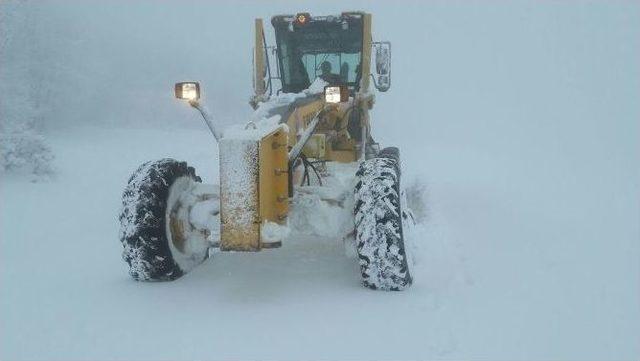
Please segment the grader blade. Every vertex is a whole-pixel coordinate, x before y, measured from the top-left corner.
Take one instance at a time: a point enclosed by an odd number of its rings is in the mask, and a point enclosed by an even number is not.
[[[288,210],[288,182],[287,133],[285,127],[280,126],[263,136],[257,135],[239,138],[229,137],[223,138],[220,143],[221,238],[220,247],[222,251],[258,251],[262,248],[272,248],[278,245],[270,243],[261,236],[261,229],[267,222],[282,223],[286,218]]]

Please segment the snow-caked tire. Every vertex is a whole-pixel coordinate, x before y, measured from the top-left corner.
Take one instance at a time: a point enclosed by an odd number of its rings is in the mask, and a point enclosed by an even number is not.
[[[179,162],[173,159],[164,159],[157,161],[150,161],[143,164],[133,173],[123,193],[122,201],[123,205],[119,218],[121,224],[120,233],[120,239],[124,248],[122,256],[129,266],[129,273],[137,281],[168,281],[177,279],[186,273],[192,268],[206,259],[208,255],[208,249],[204,246],[188,250],[189,254],[179,254],[171,240],[168,224],[169,217],[167,211],[172,198],[176,198],[186,185],[201,182],[201,178],[197,176],[193,167],[188,166],[186,162]],[[190,259],[190,263],[179,262],[184,259]]]
[[[402,290],[410,286],[412,282],[403,235],[400,184],[400,170],[399,153],[397,148],[385,148],[374,158],[362,162],[357,173],[357,184],[355,188],[355,209],[354,207],[356,245],[361,271],[364,286],[373,289],[392,291]]]

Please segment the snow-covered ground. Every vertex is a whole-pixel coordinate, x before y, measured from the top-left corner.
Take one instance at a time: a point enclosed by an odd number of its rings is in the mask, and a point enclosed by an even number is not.
[[[405,292],[376,292],[360,287],[357,261],[346,256],[340,239],[289,239],[282,248],[254,254],[219,253],[184,277],[171,283],[140,283],[131,280],[121,256],[117,218],[123,189],[130,174],[144,161],[168,156],[190,162],[207,182],[218,180],[218,153],[212,138],[197,116],[168,96],[157,101],[162,109],[179,109],[190,116],[170,122],[158,112],[162,124],[123,128],[95,125],[108,118],[117,98],[94,113],[97,119],[86,126],[53,127],[45,134],[56,157],[54,179],[34,183],[16,175],[0,174],[0,359],[36,360],[41,359],[234,359],[285,360],[547,359],[636,360],[640,357],[640,46],[640,7],[635,3],[516,3],[487,5],[444,2],[398,6],[371,5],[380,37],[393,41],[393,86],[389,93],[379,95],[373,114],[374,136],[384,145],[398,145],[402,152],[404,183],[425,187],[426,215],[412,236],[416,261],[413,286]],[[245,93],[230,95],[232,104],[243,102],[250,91],[248,83]],[[234,113],[213,100],[212,114]],[[211,69],[228,83],[236,81],[219,69]],[[282,4],[259,15],[287,12]],[[147,97],[138,110],[155,105]],[[170,89],[172,79],[155,80]],[[425,24],[424,32],[416,30],[416,23]],[[204,91],[216,87],[203,82]]]
[[[422,174],[428,197],[428,216],[417,232],[415,285],[404,293],[374,292],[360,287],[357,261],[346,257],[340,240],[323,239],[287,242],[281,249],[254,254],[218,254],[184,278],[170,283],[140,283],[130,280],[117,237],[120,196],[129,174],[144,160],[168,156],[189,160],[209,182],[217,179],[217,152],[206,129],[162,131],[146,129],[114,130],[87,128],[53,135],[50,139],[58,157],[59,176],[51,182],[31,183],[3,177],[0,189],[1,209],[2,359],[147,359],[305,359],[310,357],[319,359],[514,358],[632,358],[638,354],[638,272],[637,193],[631,178],[612,188],[605,176],[598,178],[596,173],[579,173],[561,160],[549,158],[542,165],[524,161],[521,157],[457,143],[427,142],[420,146],[408,137],[404,163],[409,184]]]

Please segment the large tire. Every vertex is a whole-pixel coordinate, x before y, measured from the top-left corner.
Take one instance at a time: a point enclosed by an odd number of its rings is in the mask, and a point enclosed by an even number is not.
[[[186,162],[181,162],[171,159],[164,159],[157,161],[151,161],[143,164],[133,173],[124,191],[122,200],[123,206],[119,219],[121,224],[120,239],[124,248],[122,256],[129,266],[129,273],[137,281],[168,281],[177,279],[208,257],[208,245],[201,241],[196,246],[180,247],[186,253],[181,253],[172,241],[168,224],[168,210],[183,190],[195,182],[201,182],[193,167],[189,167]]]
[[[355,188],[355,230],[357,249],[363,282],[364,286],[373,289],[393,291],[402,290],[410,286],[412,282],[403,235],[400,184],[400,170],[399,153],[397,148],[388,148],[381,150],[377,157],[362,162],[357,173],[358,182]]]

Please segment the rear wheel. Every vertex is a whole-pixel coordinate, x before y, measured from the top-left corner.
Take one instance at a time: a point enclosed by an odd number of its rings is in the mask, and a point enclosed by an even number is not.
[[[402,290],[411,285],[412,281],[410,273],[403,232],[400,184],[400,169],[399,152],[397,148],[385,148],[374,158],[366,160],[361,164],[357,174],[358,182],[355,189],[355,229],[357,250],[364,286],[372,289],[389,290]]]
[[[207,258],[209,245],[205,237],[195,234],[185,233],[184,228],[185,220],[184,207],[180,207],[181,196],[186,193],[202,180],[196,175],[193,167],[189,167],[186,162],[181,162],[171,159],[146,162],[138,168],[131,177],[123,194],[123,207],[119,218],[121,224],[120,239],[124,248],[122,256],[129,266],[129,273],[135,279],[141,281],[169,281],[180,277]]]

